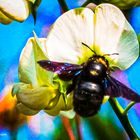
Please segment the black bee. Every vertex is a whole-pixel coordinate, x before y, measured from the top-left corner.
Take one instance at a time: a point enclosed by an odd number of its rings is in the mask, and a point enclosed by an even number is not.
[[[111,67],[110,69],[109,64],[107,60],[104,56],[96,55],[97,54],[86,45],[86,44],[82,43],[82,44],[90,49],[94,54],[93,56],[88,59],[88,61],[81,65],[66,63],[57,62],[46,60],[44,60],[38,61],[39,65],[43,68],[49,71],[51,71],[57,73],[60,78],[61,79],[65,81],[69,80],[73,80],[73,84],[68,89],[67,93],[70,93],[73,89],[74,91],[73,100],[73,104],[75,112],[81,116],[83,117],[87,117],[92,116],[96,114],[100,108],[103,100],[104,95],[108,95],[111,97],[117,97],[121,96],[125,98],[136,102],[140,102],[140,96],[130,89],[112,77],[110,75]],[[119,55],[115,53],[110,55]],[[110,54],[105,54],[108,55]]]

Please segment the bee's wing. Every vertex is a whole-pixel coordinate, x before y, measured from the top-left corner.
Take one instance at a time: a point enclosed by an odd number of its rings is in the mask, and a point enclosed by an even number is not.
[[[49,71],[51,71],[58,74],[60,78],[60,79],[64,80],[68,81],[66,80],[71,80],[72,78],[80,73],[83,67],[82,65],[73,64],[67,63],[57,62],[46,60],[40,60],[42,61],[38,61],[38,64],[43,68]]]
[[[105,82],[106,87],[105,87],[106,89],[105,94],[110,96],[111,97],[120,97],[120,96],[129,100],[137,102],[140,102],[140,95],[139,95],[135,92],[120,82],[114,78],[110,76],[108,76]]]

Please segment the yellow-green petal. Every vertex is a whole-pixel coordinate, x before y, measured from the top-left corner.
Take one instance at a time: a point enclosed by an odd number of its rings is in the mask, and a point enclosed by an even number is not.
[[[19,92],[20,88],[25,89],[32,88],[32,85],[23,83],[21,82],[18,83],[13,85],[15,86],[12,87],[12,96],[14,96]]]
[[[51,72],[49,72],[43,69],[38,65],[37,61],[42,60],[46,60],[48,59],[46,54],[46,50],[44,48],[46,43],[46,39],[44,38],[42,38],[38,39],[35,35],[35,38],[30,38],[22,51],[20,58],[19,67],[19,78],[21,82],[28,83],[35,87],[41,85],[51,86],[52,84],[53,73]]]
[[[66,105],[67,103],[67,89],[68,89],[71,84],[72,86],[72,80],[66,81],[61,80],[57,74],[54,74],[53,81],[55,83],[58,85],[59,85],[59,92],[62,94],[64,102],[65,102]]]
[[[34,88],[30,87],[24,88],[27,86],[25,85],[19,85],[16,91],[16,95],[18,102],[20,102],[25,105],[29,108],[35,110],[41,110],[46,108],[50,109],[54,107],[57,103],[59,99],[60,94],[57,88],[56,89],[53,87],[40,87]],[[14,88],[16,88],[15,86]]]
[[[67,103],[66,105],[62,95],[60,97],[58,102],[53,108],[49,110],[50,109],[43,110],[50,115],[55,116],[59,114],[61,110],[62,111],[67,111],[72,109],[73,107],[73,93],[70,93],[67,97]]]
[[[21,103],[17,103],[16,107],[20,113],[21,113],[25,115],[33,115],[37,114],[40,110],[34,110],[30,108],[29,108],[23,104]]]

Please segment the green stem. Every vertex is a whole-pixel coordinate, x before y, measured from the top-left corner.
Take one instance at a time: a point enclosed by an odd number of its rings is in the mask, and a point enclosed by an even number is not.
[[[58,0],[58,2],[60,5],[64,13],[65,12],[69,10],[69,9],[65,1],[66,0]]]
[[[131,109],[132,106],[136,104],[136,102],[130,102],[126,108],[123,113],[124,115],[128,113],[127,112]]]
[[[118,117],[121,123],[128,135],[131,140],[139,140],[139,138],[136,133],[130,122],[128,118],[127,113],[122,113],[125,111],[123,109],[117,100],[115,99],[110,98],[109,101],[114,111]]]
[[[81,7],[85,7],[90,3],[99,4],[98,0],[88,0],[84,2],[81,6]]]

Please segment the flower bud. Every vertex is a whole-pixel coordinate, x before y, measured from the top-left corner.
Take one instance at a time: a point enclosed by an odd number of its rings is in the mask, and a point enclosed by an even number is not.
[[[6,0],[1,0],[0,3],[0,22],[4,24],[8,24],[12,22],[14,20],[21,22],[25,20],[26,20],[27,16],[28,17],[30,13],[30,2],[27,0],[8,0],[4,1]]]

